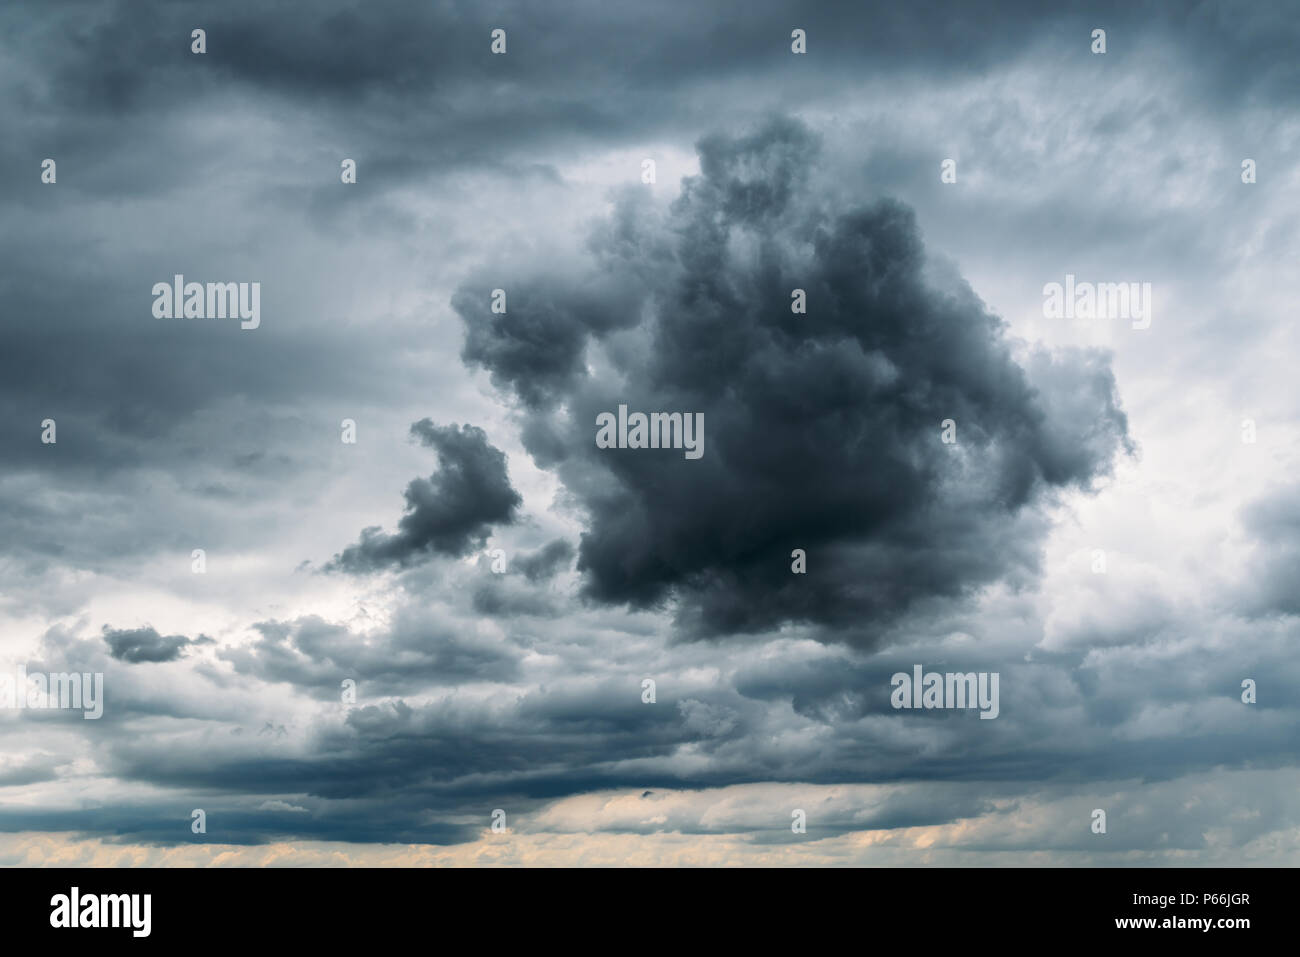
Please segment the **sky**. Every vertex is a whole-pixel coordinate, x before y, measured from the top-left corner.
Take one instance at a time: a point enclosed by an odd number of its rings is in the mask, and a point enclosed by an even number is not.
[[[1300,271],[1300,22],[1289,3],[773,3],[322,3],[7,3],[0,12],[0,221],[0,674],[103,674],[103,713],[0,706],[0,863],[8,865],[1179,866],[1300,864],[1300,392],[1293,387]],[[998,712],[895,707],[892,676],[914,670],[998,675]],[[702,416],[701,451],[600,447],[597,417],[620,408]],[[258,282],[258,327],[231,319],[158,317],[154,285]],[[1045,289],[1068,281],[1149,288],[1146,315],[1054,316]]]

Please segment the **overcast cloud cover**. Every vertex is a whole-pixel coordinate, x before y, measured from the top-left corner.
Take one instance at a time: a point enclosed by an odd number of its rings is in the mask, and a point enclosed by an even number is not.
[[[103,672],[104,712],[0,710],[0,862],[11,864],[1300,864],[1300,392],[1293,387],[1300,248],[1300,20],[1289,3],[900,4],[328,3],[7,3],[0,12],[1,141],[0,670]],[[892,709],[889,676],[913,668],[1000,673],[1000,715]],[[192,281],[260,281],[262,324],[154,318],[151,287],[178,274]],[[704,413],[704,453],[596,448],[595,416],[618,408]],[[1078,280],[1152,283],[1152,323],[1044,318],[1043,285]],[[507,54],[489,52],[494,27],[507,30]],[[1092,809],[1107,810],[1107,834],[1090,832]],[[1092,29],[1107,30],[1107,53],[1090,53]],[[793,288],[807,291],[807,315],[790,312]],[[807,30],[807,54],[790,52],[793,28]]]

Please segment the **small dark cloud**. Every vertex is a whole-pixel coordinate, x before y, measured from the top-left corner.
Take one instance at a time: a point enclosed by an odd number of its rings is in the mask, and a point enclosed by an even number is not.
[[[171,662],[180,659],[188,648],[196,645],[213,643],[213,639],[202,635],[193,640],[181,635],[162,636],[151,626],[134,629],[114,629],[104,625],[103,638],[108,645],[112,657],[130,664]]]
[[[431,477],[413,479],[404,492],[407,504],[395,534],[385,534],[377,527],[364,528],[360,542],[335,556],[326,569],[361,574],[389,567],[404,567],[437,554],[456,558],[485,543],[493,525],[512,524],[522,499],[509,482],[505,454],[488,443],[484,430],[470,425],[438,427],[427,418],[413,424],[410,432],[439,455],[439,469]]]

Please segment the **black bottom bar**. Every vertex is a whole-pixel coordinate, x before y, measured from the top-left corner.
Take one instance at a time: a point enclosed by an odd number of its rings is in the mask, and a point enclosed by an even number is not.
[[[825,943],[830,932],[867,945],[906,936],[919,946],[958,941],[973,945],[1127,937],[1136,945],[1201,940],[1227,946],[1285,932],[1296,872],[1284,869],[1188,869],[1108,869],[602,870],[228,869],[183,870],[13,869],[0,872],[6,943],[32,938],[116,941],[130,945],[197,943],[381,944],[397,935],[425,935],[430,946],[549,946],[562,941],[638,949],[694,941]],[[78,923],[117,923],[119,927],[71,927],[75,886]],[[135,936],[145,925],[144,895],[148,895],[148,935]]]

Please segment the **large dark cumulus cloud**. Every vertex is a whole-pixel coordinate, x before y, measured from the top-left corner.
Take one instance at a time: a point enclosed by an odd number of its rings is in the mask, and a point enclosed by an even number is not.
[[[484,544],[494,524],[511,524],[522,499],[509,482],[505,454],[490,444],[483,429],[470,425],[438,426],[426,418],[411,425],[411,434],[438,453],[440,467],[431,477],[413,479],[404,492],[407,504],[396,533],[391,535],[374,526],[364,529],[360,542],[345,549],[330,562],[328,569],[359,573],[408,565],[434,554],[458,557]]]
[[[929,259],[910,208],[891,200],[837,206],[814,178],[819,139],[798,121],[777,117],[747,136],[708,135],[698,145],[701,175],[687,178],[669,213],[660,216],[644,199],[627,198],[591,243],[594,263],[588,272],[549,273],[532,288],[517,289],[506,314],[491,314],[486,284],[471,279],[452,300],[468,327],[464,356],[521,400],[525,443],[540,465],[553,466],[590,516],[578,556],[586,594],[595,601],[646,607],[674,601],[686,635],[760,631],[789,622],[818,623],[870,642],[901,616],[938,599],[961,598],[986,582],[1033,573],[1047,505],[1057,489],[1091,487],[1129,439],[1108,363],[1098,353],[1032,354],[1018,363],[997,319],[951,269]],[[596,415],[624,403],[632,410],[703,412],[705,455],[691,462],[678,450],[600,450],[594,444]],[[808,574],[791,574],[791,551],[807,551]],[[807,291],[807,315],[791,311],[793,289]],[[940,442],[944,419],[956,421],[958,444]],[[538,329],[546,330],[547,349],[529,347]]]

